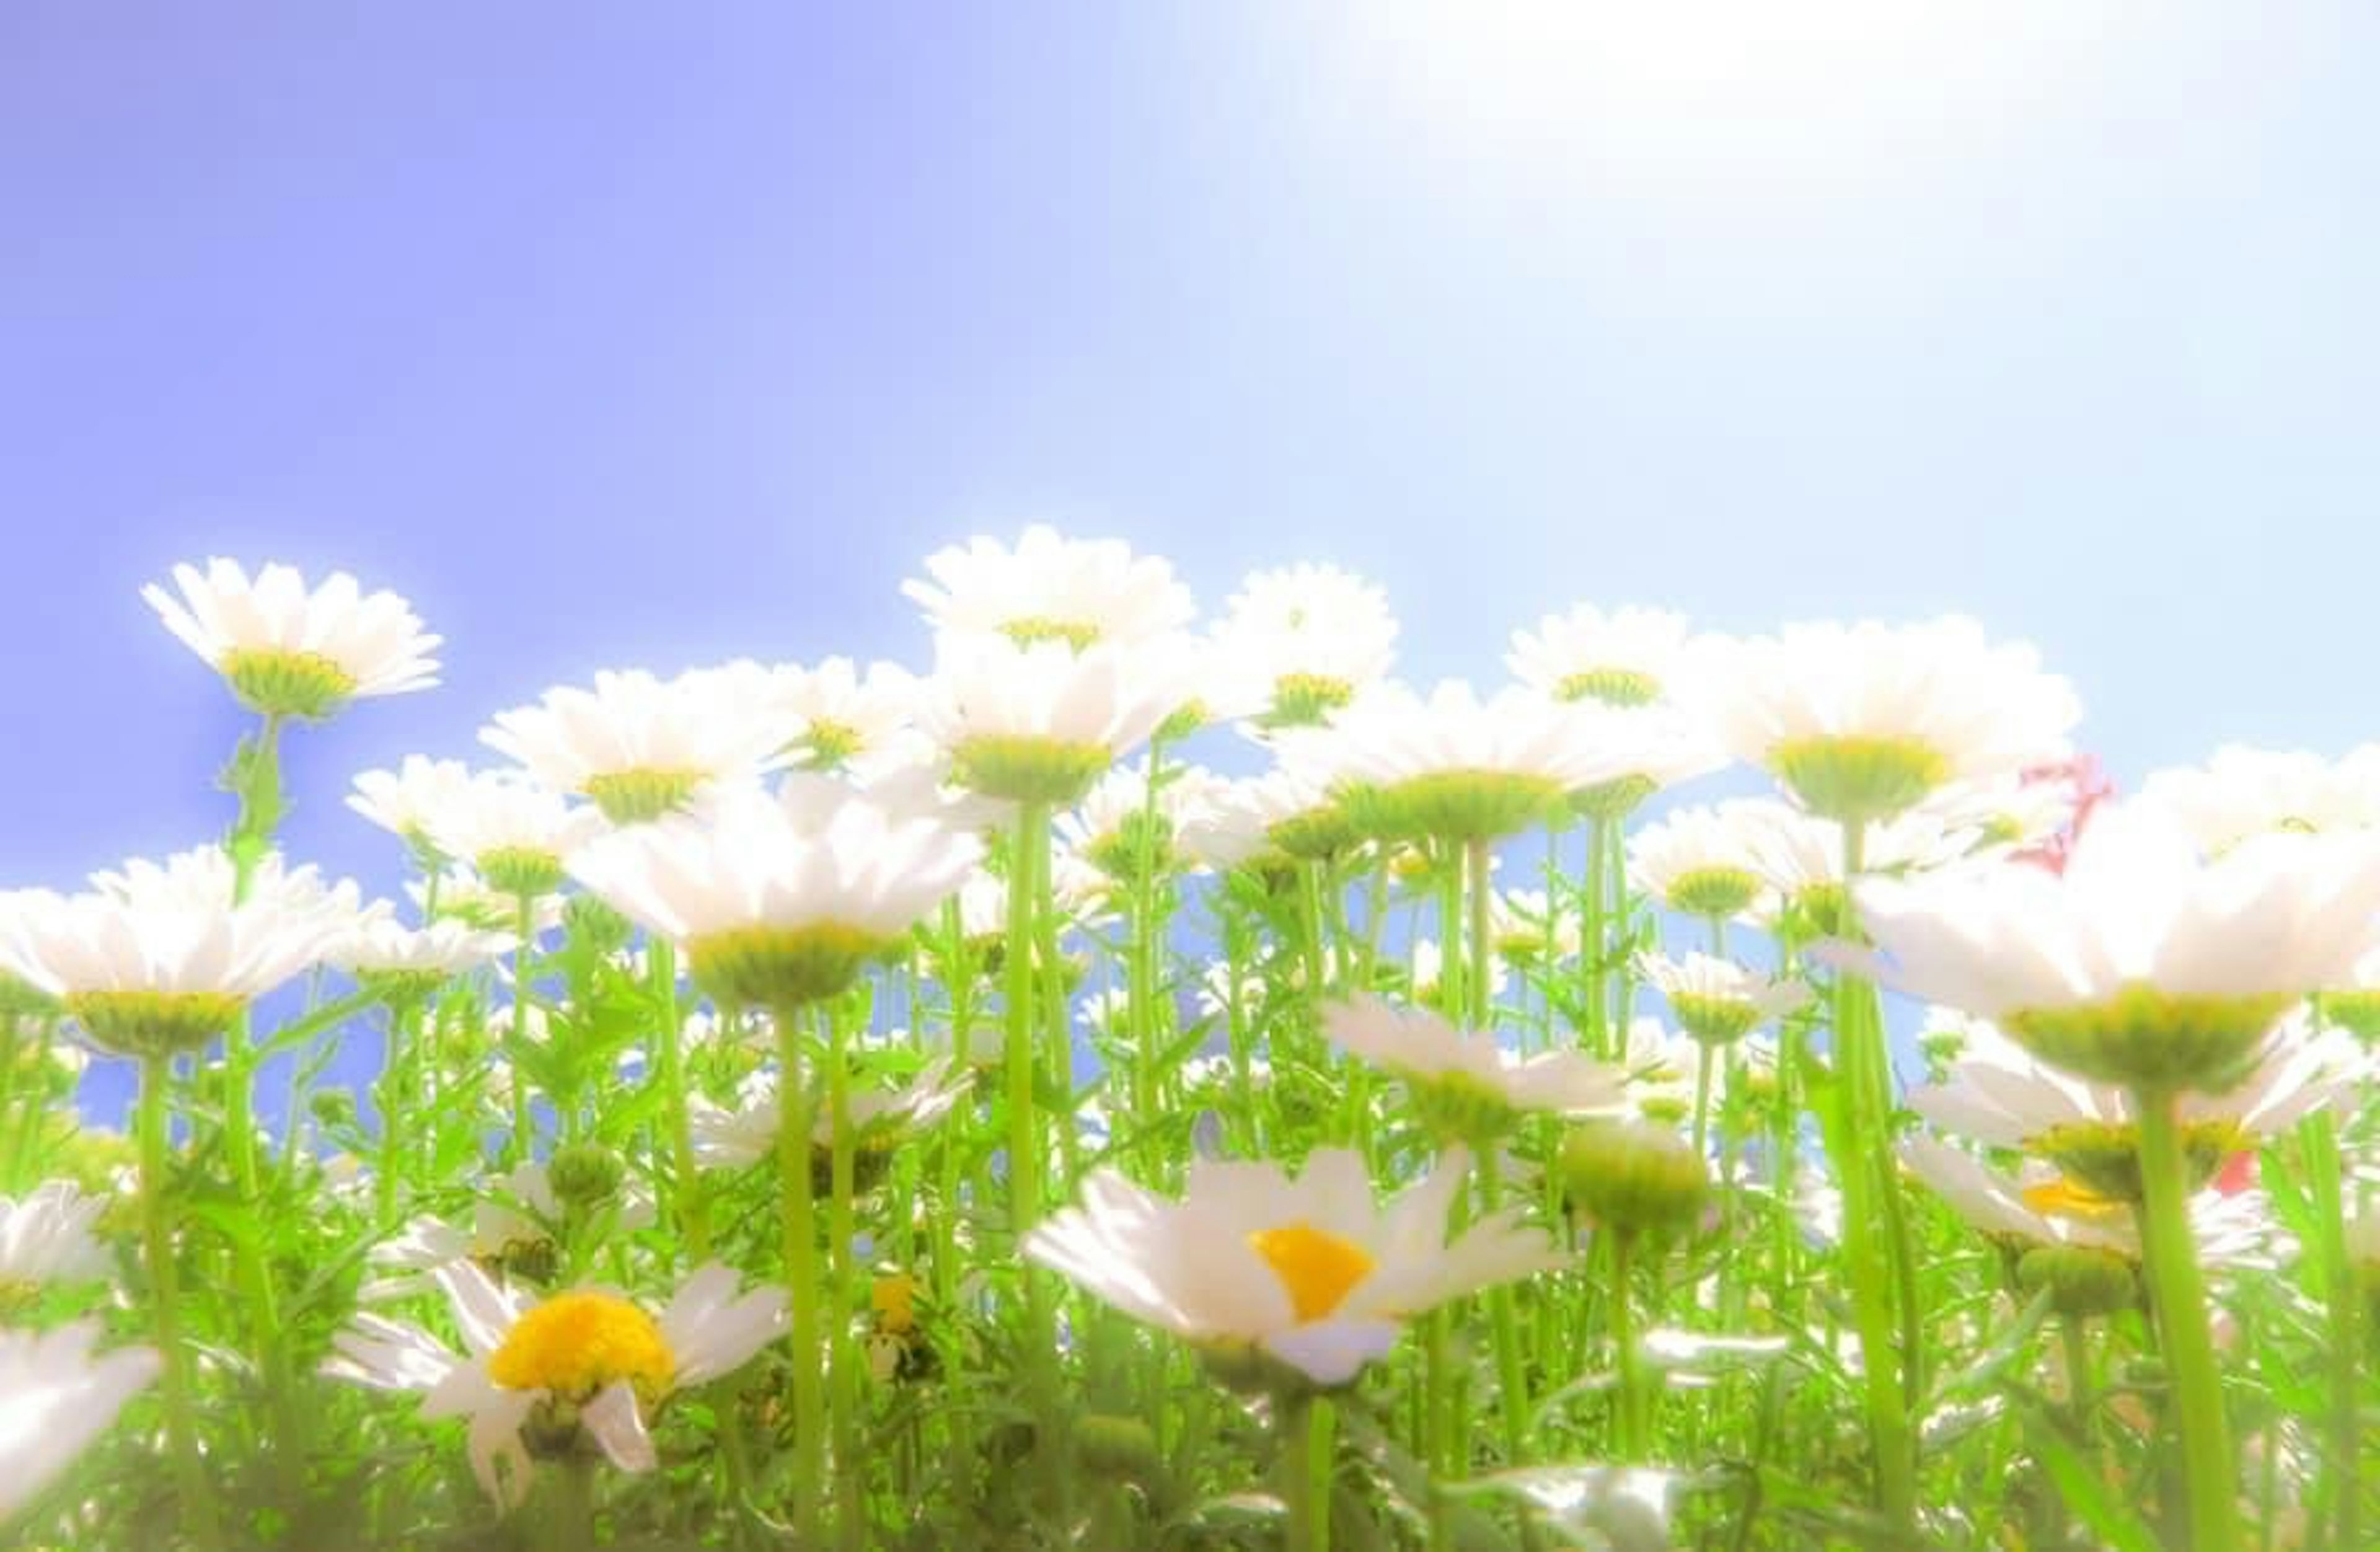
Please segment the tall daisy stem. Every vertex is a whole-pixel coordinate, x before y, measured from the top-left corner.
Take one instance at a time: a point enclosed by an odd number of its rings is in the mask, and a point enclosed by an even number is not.
[[[1610,1309],[1610,1324],[1616,1359],[1616,1380],[1614,1392],[1615,1459],[1624,1465],[1639,1464],[1645,1459],[1646,1447],[1641,1395],[1642,1375],[1633,1320],[1632,1279],[1634,1243],[1634,1233],[1623,1231],[1611,1236],[1613,1281]]]
[[[163,1363],[160,1387],[171,1454],[192,1543],[199,1552],[216,1552],[224,1544],[212,1483],[198,1445],[189,1357],[179,1332],[180,1294],[165,1178],[169,1147],[167,1097],[171,1078],[167,1057],[151,1054],[141,1064],[137,1120],[140,1162],[140,1192],[144,1248],[151,1279],[153,1329]]]
[[[663,1091],[664,1123],[668,1128],[676,1212],[690,1260],[698,1265],[710,1258],[710,1237],[704,1187],[694,1158],[685,1066],[683,1021],[678,1003],[675,945],[659,937],[648,940],[648,952],[652,994],[657,1003],[659,1071]]]
[[[2307,1117],[2298,1128],[2315,1230],[2314,1259],[2321,1269],[2329,1318],[2330,1346],[2326,1358],[2332,1384],[2327,1473],[2331,1489],[2332,1545],[2341,1548],[2362,1546],[2361,1489],[2365,1461],[2360,1397],[2364,1368],[2363,1300],[2356,1267],[2347,1250],[2345,1227],[2350,1205],[2346,1199],[2336,1117],[2326,1109]]]
[[[810,1163],[812,1108],[801,1057],[800,1032],[805,1004],[791,999],[771,1010],[779,1046],[779,1160],[782,1182],[783,1249],[791,1303],[791,1346],[794,1422],[792,1501],[802,1546],[818,1546],[823,1484],[824,1407],[816,1214]]]
[[[1281,1413],[1284,1423],[1281,1444],[1293,1468],[1293,1490],[1287,1495],[1290,1528],[1287,1546],[1291,1552],[1328,1552],[1331,1543],[1330,1511],[1335,1463],[1336,1418],[1333,1402],[1327,1396],[1312,1395],[1286,1406]]]
[[[2143,1199],[2140,1207],[2145,1253],[2160,1340],[2172,1388],[2172,1415],[2183,1449],[2192,1552],[2235,1552],[2240,1544],[2237,1500],[2238,1460],[2232,1449],[2202,1274],[2188,1213],[2187,1168],[2177,1113],[2177,1096],[2169,1091],[2134,1090]]]
[[[849,1327],[856,1300],[854,1196],[854,1135],[850,1115],[846,1017],[838,1006],[826,1009],[830,1052],[827,1080],[832,1133],[830,1219],[829,1225],[832,1316],[829,1332],[830,1408],[838,1506],[837,1538],[844,1547],[858,1548],[865,1541],[865,1477],[868,1454],[859,1448],[855,1430],[856,1366],[850,1350]]]

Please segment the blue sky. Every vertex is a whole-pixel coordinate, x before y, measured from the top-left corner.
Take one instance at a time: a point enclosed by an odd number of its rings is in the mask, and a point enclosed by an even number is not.
[[[407,594],[450,641],[445,689],[365,707],[294,744],[292,851],[389,887],[395,854],[339,803],[351,773],[418,751],[467,756],[487,714],[602,667],[847,652],[921,660],[925,639],[896,588],[939,543],[1044,518],[1172,555],[1209,607],[1251,566],[1330,558],[1378,577],[1405,620],[1405,672],[1494,678],[1508,630],[1573,600],[1667,603],[1729,631],[1819,614],[1968,612],[2038,644],[2083,691],[2087,738],[2126,782],[2230,738],[2336,750],[2366,737],[2362,626],[2379,552],[2380,10],[2364,4],[1524,4],[1220,0],[1199,5],[144,6],[22,0],[0,9],[0,200],[13,232],[0,315],[0,491],[13,583],[0,627],[18,753],[0,771],[0,873],[47,885],[213,835],[228,812],[207,782],[240,725],[228,698],[139,603],[138,585],[209,552],[346,569]]]

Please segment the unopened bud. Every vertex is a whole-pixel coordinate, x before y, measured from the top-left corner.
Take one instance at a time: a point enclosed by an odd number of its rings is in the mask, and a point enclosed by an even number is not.
[[[1572,1210],[1594,1223],[1620,1232],[1661,1235],[1689,1228],[1698,1218],[1709,1188],[1706,1162],[1675,1131],[1645,1122],[1595,1122],[1575,1127],[1562,1144],[1558,1163],[1566,1198]]]
[[[618,1189],[625,1170],[617,1155],[596,1144],[577,1144],[560,1148],[553,1156],[548,1167],[549,1182],[556,1198],[569,1206],[586,1209],[609,1199]]]

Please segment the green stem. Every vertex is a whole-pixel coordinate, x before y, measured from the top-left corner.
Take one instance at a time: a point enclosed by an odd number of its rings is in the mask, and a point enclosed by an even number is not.
[[[1599,815],[1589,818],[1586,829],[1587,857],[1585,877],[1581,937],[1581,997],[1585,1023],[1585,1049],[1599,1061],[1613,1057],[1606,1019],[1604,964],[1606,947],[1605,854],[1609,844],[1610,823]]]
[[[693,1150],[684,1055],[683,1019],[677,999],[675,945],[657,937],[647,941],[652,995],[657,1004],[659,1071],[663,1089],[664,1118],[669,1133],[675,1200],[689,1258],[698,1266],[710,1258],[710,1240],[706,1197]]]
[[[805,1007],[790,999],[771,1010],[779,1048],[779,1160],[781,1175],[783,1250],[791,1303],[790,1336],[794,1419],[792,1501],[802,1546],[820,1546],[820,1512],[824,1476],[822,1453],[825,1440],[816,1214],[810,1164],[812,1109],[801,1058],[800,1029]]]
[[[224,1544],[211,1475],[199,1449],[189,1356],[179,1332],[180,1294],[171,1211],[166,1194],[169,1119],[167,1106],[170,1073],[167,1058],[154,1054],[142,1060],[137,1113],[138,1144],[141,1163],[140,1187],[143,1240],[152,1285],[153,1331],[163,1362],[160,1387],[170,1451],[193,1545],[202,1552],[216,1552]]]
[[[1469,947],[1472,968],[1468,985],[1470,999],[1464,1019],[1473,1029],[1488,1029],[1489,1023],[1490,992],[1492,984],[1492,952],[1490,926],[1492,895],[1490,879],[1493,858],[1489,842],[1485,837],[1470,839],[1466,847],[1471,891],[1470,897]]]
[[[1283,1449],[1297,1464],[1295,1489],[1288,1494],[1290,1532],[1287,1546],[1295,1552],[1329,1552],[1331,1539],[1330,1514],[1335,1460],[1335,1408],[1328,1396],[1311,1395],[1285,1408]]]
[[[1622,1465],[1635,1465],[1645,1459],[1646,1445],[1641,1393],[1643,1387],[1640,1360],[1634,1329],[1632,1279],[1634,1234],[1621,1231],[1612,1236],[1613,1284],[1611,1298],[1611,1328],[1616,1358],[1615,1419],[1616,1458]]]
[[[2345,1229],[2348,1215],[2336,1121],[2328,1110],[2308,1116],[2299,1128],[2313,1226],[2313,1249],[2330,1323],[2330,1344],[2325,1358],[2331,1382],[2329,1429],[2331,1439],[2325,1464],[2333,1519],[2331,1545],[2342,1548],[2361,1546],[2361,1499],[2367,1464],[2362,1450],[2360,1389],[2363,1370],[2362,1297],[2356,1267],[2347,1250]],[[2277,1458],[2278,1449],[2266,1449],[2267,1460]]]
[[[1516,1468],[1528,1462],[1531,1413],[1518,1324],[1511,1288],[1499,1285],[1488,1293],[1508,1465]],[[1492,1213],[1501,1205],[1502,1188],[1498,1145],[1489,1145],[1478,1152],[1484,1213]]]
[[[413,1103],[410,1092],[419,1037],[419,1023],[422,1003],[409,997],[402,1007],[392,1007],[388,1013],[388,1045],[381,1078],[381,1136],[376,1184],[378,1215],[382,1226],[395,1222],[399,1182],[404,1170],[405,1123]]]
[[[517,897],[516,914],[516,947],[514,964],[514,995],[511,1006],[511,1033],[516,1040],[526,1043],[531,1038],[528,1021],[535,902],[533,896],[525,892]],[[512,1061],[509,1070],[513,1121],[504,1156],[508,1164],[516,1165],[529,1158],[532,1131],[527,1086],[519,1062]]]
[[[861,1449],[854,1425],[857,1365],[850,1347],[850,1321],[857,1301],[854,1259],[854,1135],[850,1120],[846,1017],[838,1006],[829,1005],[823,1012],[828,1029],[829,1059],[826,1076],[832,1140],[831,1189],[829,1225],[831,1319],[827,1334],[832,1464],[837,1489],[837,1539],[844,1548],[861,1548],[866,1538],[864,1490],[868,1452]]]
[[[2158,1330],[2172,1388],[2171,1413],[2180,1437],[2184,1457],[2192,1552],[2234,1552],[2238,1546],[2237,1472],[2215,1352],[2203,1278],[2189,1217],[2187,1169],[2177,1114],[2177,1097],[2173,1092],[2135,1089],[2132,1096],[2138,1119],[2139,1157],[2143,1195],[2139,1210]]]
[[[594,1514],[594,1469],[590,1462],[574,1458],[563,1461],[550,1476],[551,1512],[546,1516],[540,1539],[547,1552],[588,1552],[596,1546]]]

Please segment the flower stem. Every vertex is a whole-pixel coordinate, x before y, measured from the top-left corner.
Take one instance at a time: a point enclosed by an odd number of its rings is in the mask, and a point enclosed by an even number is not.
[[[837,1539],[844,1547],[858,1549],[865,1542],[865,1478],[868,1455],[860,1447],[854,1426],[856,1372],[849,1339],[856,1286],[854,1264],[854,1136],[850,1120],[846,1017],[840,1008],[832,1004],[823,1010],[830,1037],[827,1084],[832,1141],[830,1221],[830,1328],[827,1334],[833,1467],[837,1486]]]
[[[1641,1364],[1633,1326],[1632,1274],[1635,1236],[1621,1231],[1612,1237],[1613,1274],[1610,1323],[1616,1355],[1615,1422],[1615,1459],[1623,1465],[1640,1464],[1645,1455]]]
[[[684,1029],[677,996],[675,945],[662,938],[649,940],[648,953],[652,993],[657,1003],[659,1070],[663,1090],[664,1123],[668,1128],[677,1212],[690,1260],[698,1265],[710,1258],[710,1238],[705,1194],[693,1152],[683,1048]]]
[[[2177,1096],[2169,1091],[2134,1090],[2143,1199],[2139,1209],[2160,1340],[2172,1388],[2171,1413],[2180,1437],[2184,1458],[2191,1533],[2186,1543],[2194,1552],[2234,1552],[2239,1545],[2236,1457],[2232,1450],[2201,1269],[2188,1214],[2186,1163],[2177,1115]]]
[[[1488,1303],[1508,1462],[1517,1464],[1529,1459],[1530,1422],[1529,1398],[1520,1343],[1520,1333],[1511,1289],[1500,1286],[1488,1291]],[[1491,1213],[1500,1206],[1502,1194],[1499,1148],[1491,1145],[1479,1150],[1480,1184],[1485,1211]]]
[[[782,1182],[783,1249],[791,1303],[791,1347],[794,1420],[792,1499],[802,1546],[820,1546],[819,1520],[823,1480],[824,1418],[816,1216],[810,1171],[811,1106],[801,1059],[799,1032],[805,1007],[791,999],[771,1010],[779,1048],[779,1160]]]
[[[1287,1545],[1293,1552],[1329,1552],[1331,1540],[1330,1514],[1335,1460],[1335,1409],[1328,1396],[1311,1395],[1283,1409],[1283,1449],[1291,1454],[1296,1469],[1294,1489],[1288,1496],[1290,1531]]]
[[[1610,822],[1598,815],[1588,818],[1580,958],[1586,1050],[1598,1060],[1609,1060],[1614,1054],[1607,1032],[1605,990],[1606,915],[1605,886]]]
[[[160,1387],[170,1449],[193,1545],[201,1552],[212,1552],[224,1545],[212,1481],[199,1451],[189,1358],[179,1333],[180,1293],[165,1177],[169,1147],[167,1099],[170,1073],[167,1058],[154,1055],[142,1059],[137,1116],[140,1161],[140,1191],[144,1247],[152,1284],[153,1329],[163,1363]]]

